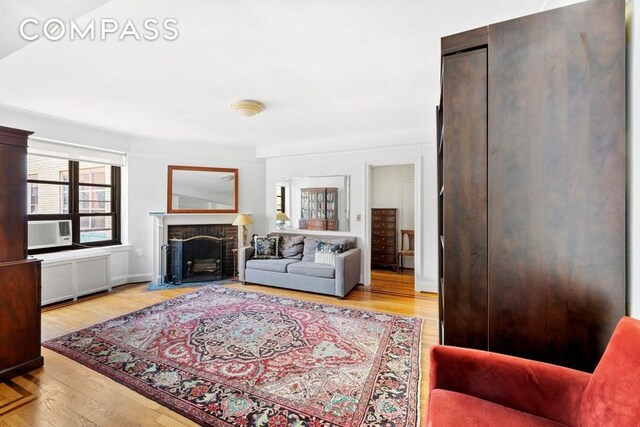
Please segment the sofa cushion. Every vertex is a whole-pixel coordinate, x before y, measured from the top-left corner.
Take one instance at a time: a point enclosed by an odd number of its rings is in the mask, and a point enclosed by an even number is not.
[[[309,276],[323,278],[327,278],[331,279],[335,278],[335,267],[330,265],[320,264],[315,263],[311,261],[305,261],[303,260],[287,266],[287,272],[289,273]]]
[[[246,266],[247,269],[252,269],[256,270],[269,271],[273,272],[286,273],[288,265],[299,262],[298,260],[292,259],[280,258],[282,259],[254,259],[247,261]]]
[[[281,255],[285,258],[302,259],[303,254],[304,240],[304,236],[296,236],[298,235],[290,236],[282,235],[280,240],[281,244]]]
[[[443,426],[470,426],[487,427],[499,425],[519,427],[540,426],[564,426],[557,422],[536,416],[481,399],[468,395],[441,389],[435,389],[430,392],[427,424],[434,427]]]

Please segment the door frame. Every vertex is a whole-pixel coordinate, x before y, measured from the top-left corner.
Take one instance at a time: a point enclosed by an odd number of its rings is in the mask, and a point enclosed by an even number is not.
[[[364,216],[364,224],[365,228],[364,239],[363,282],[366,286],[370,286],[371,282],[371,214],[372,184],[371,180],[373,168],[381,166],[392,166],[413,165],[414,169],[414,227],[415,233],[414,248],[415,252],[414,263],[414,289],[419,290],[418,287],[422,273],[422,218],[421,214],[422,208],[422,160],[420,156],[416,157],[412,156],[404,160],[382,161],[366,161],[364,165],[364,202],[365,207]]]

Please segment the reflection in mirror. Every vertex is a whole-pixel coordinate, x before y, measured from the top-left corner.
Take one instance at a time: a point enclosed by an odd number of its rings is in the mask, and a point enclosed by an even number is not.
[[[283,178],[276,181],[276,194],[277,212],[284,212],[290,220],[284,224],[285,228],[304,230],[350,231],[349,217],[350,199],[350,176],[334,176],[310,177]]]
[[[236,169],[177,166],[169,166],[168,175],[168,213],[237,213],[238,209],[237,204],[238,173]]]

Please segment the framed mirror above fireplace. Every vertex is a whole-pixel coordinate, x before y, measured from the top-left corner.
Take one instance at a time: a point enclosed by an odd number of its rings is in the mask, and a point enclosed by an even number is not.
[[[238,169],[209,167],[182,166],[168,165],[167,213],[238,213]]]

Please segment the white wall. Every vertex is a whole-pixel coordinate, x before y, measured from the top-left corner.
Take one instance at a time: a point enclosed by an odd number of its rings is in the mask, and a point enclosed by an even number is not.
[[[178,142],[132,138],[128,155],[128,194],[129,216],[128,220],[129,240],[131,247],[129,264],[130,276],[142,280],[151,280],[153,257],[153,252],[160,249],[153,247],[153,221],[148,212],[167,212],[167,165],[205,166],[239,168],[239,211],[252,214],[254,224],[249,227],[249,237],[253,233],[263,233],[265,228],[265,196],[263,182],[265,174],[265,160],[257,160],[251,149],[224,147],[196,143],[182,144]],[[236,215],[210,215],[210,223],[231,223]],[[268,194],[275,194],[274,190]]]
[[[364,221],[366,204],[365,185],[366,170],[369,166],[412,163],[417,160],[420,164],[421,206],[422,215],[418,220],[422,229],[421,252],[421,269],[416,279],[416,289],[435,292],[437,279],[437,201],[436,148],[434,143],[400,146],[394,148],[362,150],[324,154],[301,155],[285,157],[270,157],[266,159],[266,169],[265,190],[266,194],[272,194],[278,178],[329,175],[351,175],[351,207],[350,212],[351,230],[347,233],[337,233],[321,232],[325,234],[345,234],[357,236],[359,247],[365,249],[366,230]],[[266,212],[270,213],[275,212],[276,200],[274,196],[266,199]],[[275,221],[267,221],[267,231],[275,231]],[[359,214],[361,220],[357,220]]]
[[[119,248],[105,251],[113,252],[111,270],[114,274],[114,284],[151,280],[153,251],[152,234],[153,219],[148,214],[152,211],[166,212],[167,164],[239,168],[239,211],[253,214],[254,223],[248,232],[264,232],[264,211],[265,201],[263,186],[265,171],[264,160],[256,159],[254,148],[239,148],[200,143],[140,138],[74,122],[0,106],[0,125],[35,131],[34,136],[102,148],[127,152],[127,165],[123,171],[122,218],[123,222],[122,241],[129,252],[126,257]],[[211,223],[230,223],[236,215],[211,215]],[[81,256],[84,250],[69,252]]]
[[[392,165],[388,166],[377,166],[372,168],[371,175],[371,208],[394,208],[398,210],[397,226],[398,230],[398,248],[401,248],[401,240],[399,231],[404,229],[413,230],[415,226],[415,200],[414,191],[415,185],[413,165]],[[405,257],[403,262],[405,267],[410,268],[414,268],[414,261],[413,257]],[[407,249],[408,242],[406,238],[404,243]]]

